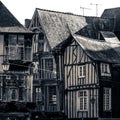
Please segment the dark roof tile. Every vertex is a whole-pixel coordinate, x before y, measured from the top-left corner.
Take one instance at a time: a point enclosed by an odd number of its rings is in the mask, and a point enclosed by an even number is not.
[[[86,53],[89,57],[93,59],[93,60],[106,62],[113,63],[120,63],[120,43],[112,43],[112,44],[107,42],[103,42],[102,40],[102,42],[98,40],[92,39],[78,35],[73,35],[74,38]]]
[[[20,23],[14,16],[15,15],[11,15],[13,14],[5,7],[1,1],[0,2],[0,32],[31,32],[29,31],[21,24]]]

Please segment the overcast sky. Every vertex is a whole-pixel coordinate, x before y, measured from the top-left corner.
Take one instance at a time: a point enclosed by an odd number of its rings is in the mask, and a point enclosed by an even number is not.
[[[80,9],[80,7],[90,8],[88,9],[84,9],[84,15],[89,16],[96,16],[96,5],[94,4],[98,4],[98,16],[100,16],[102,14],[103,10],[109,8],[120,7],[120,0],[1,0],[2,2],[12,13],[23,25],[24,23],[24,19],[29,18],[31,19],[33,14],[35,10],[35,8],[39,8],[51,10],[66,12],[69,12],[81,15],[83,15],[83,9]],[[90,5],[91,3],[95,5]]]

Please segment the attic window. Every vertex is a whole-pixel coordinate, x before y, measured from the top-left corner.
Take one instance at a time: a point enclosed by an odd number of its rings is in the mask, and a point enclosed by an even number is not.
[[[109,64],[105,63],[101,63],[100,66],[101,72],[101,76],[111,76],[110,72],[110,68]]]

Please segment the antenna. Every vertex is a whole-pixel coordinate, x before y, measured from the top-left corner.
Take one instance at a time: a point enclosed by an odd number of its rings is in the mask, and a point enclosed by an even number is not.
[[[102,5],[100,4],[89,3],[91,4],[89,5],[95,5],[96,7],[96,18],[98,15],[98,5]]]
[[[92,9],[89,8],[81,7],[79,8],[83,10],[83,17],[84,15],[84,11],[85,9],[90,10]]]

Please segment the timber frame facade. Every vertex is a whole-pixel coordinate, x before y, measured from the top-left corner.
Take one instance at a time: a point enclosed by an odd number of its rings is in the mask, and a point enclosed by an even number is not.
[[[118,112],[120,107],[118,104],[120,99],[119,94],[120,90],[119,77],[119,66],[118,61],[114,62],[112,62],[112,58],[109,62],[106,57],[104,61],[102,57],[97,60],[94,59],[95,54],[105,55],[106,53],[104,54],[97,52],[97,50],[91,53],[88,52],[86,46],[89,48],[90,47],[95,45],[88,42],[90,41],[94,43],[94,40],[91,41],[89,38],[85,38],[81,36],[77,35],[73,35],[73,37],[69,37],[66,41],[57,46],[54,50],[55,54],[55,56],[61,56],[59,60],[61,60],[61,74],[65,74],[63,76],[64,90],[63,94],[64,98],[64,106],[65,114],[68,118],[69,119],[100,119],[108,118],[106,119],[115,118],[119,118],[119,112]],[[103,41],[102,44],[106,44]],[[97,46],[98,50],[100,46]],[[58,50],[60,51],[62,52],[58,52]],[[93,49],[95,49],[94,46]]]
[[[119,105],[120,97],[120,44],[119,25],[116,26],[115,22],[119,23],[119,15],[117,15],[117,21],[108,17],[111,15],[111,10],[106,10],[102,17],[102,18],[80,16],[69,13],[65,13],[54,11],[45,10],[37,8],[36,9],[32,18],[27,25],[27,29],[21,25],[18,21],[0,1],[0,72],[0,119],[6,120],[7,119],[15,119],[19,120],[23,119],[27,120],[29,119],[33,120],[38,119],[64,119],[99,120],[107,120],[116,118],[120,119],[120,103]],[[7,71],[3,70],[3,65],[10,63]],[[115,14],[119,9],[119,8],[114,10]]]
[[[33,101],[36,102],[37,105],[36,112],[39,111],[43,111],[49,113],[60,112],[60,107],[59,94],[59,88],[60,83],[57,78],[56,69],[56,62],[54,57],[51,51],[51,48],[48,41],[44,30],[41,24],[38,10],[36,9],[35,13],[34,14],[31,22],[29,28],[31,30],[34,32],[33,41],[34,39],[33,56],[33,62],[38,63],[37,68],[38,66],[38,71],[34,72],[33,75]]]
[[[119,118],[119,110],[120,106],[118,104],[120,99],[119,94],[120,90],[119,79],[120,66],[119,65],[120,55],[119,48],[120,50],[119,41],[116,36],[112,31],[113,25],[108,23],[114,22],[110,19],[92,18],[79,16],[72,14],[46,10],[36,8],[36,9],[30,23],[28,28],[34,32],[33,41],[33,61],[35,70],[33,70],[33,100],[36,104],[36,108],[33,112],[33,119],[35,116],[42,117],[41,113],[50,118],[51,116],[57,119],[65,119],[66,117],[69,119],[89,119],[93,120],[100,119]],[[116,38],[113,41],[112,38]]]
[[[6,120],[7,119],[18,119],[16,120],[22,119],[26,119],[30,118],[29,110],[34,109],[32,101],[32,86],[33,78],[31,74],[31,66],[33,57],[32,53],[33,45],[33,41],[32,36],[33,38],[33,33],[24,27],[19,22],[10,12],[3,4],[0,0],[0,119]]]
[[[84,117],[91,118],[98,117],[98,87],[99,82],[97,76],[97,69],[96,65],[84,52],[79,45],[75,42],[74,42],[67,47],[66,48],[64,54],[64,62],[65,80],[65,113],[67,113],[69,119],[70,118],[86,118]],[[83,105],[82,103],[83,101]],[[77,106],[76,104],[77,102]]]

